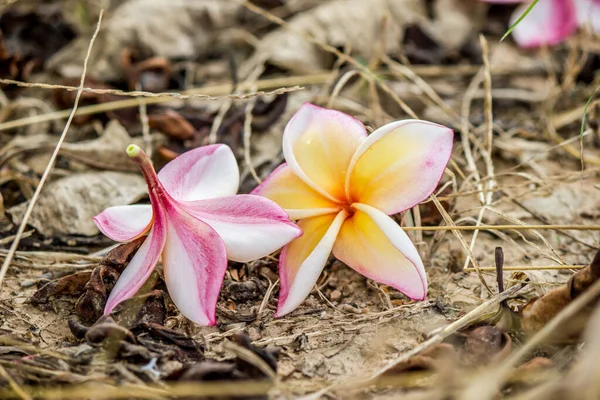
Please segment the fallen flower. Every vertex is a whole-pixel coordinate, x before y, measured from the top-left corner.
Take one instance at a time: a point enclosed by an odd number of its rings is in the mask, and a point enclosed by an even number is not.
[[[512,33],[518,45],[525,48],[532,48],[547,45],[554,45],[563,41],[576,31],[579,26],[590,26],[593,31],[600,33],[600,0],[539,0],[523,20],[519,22]],[[525,3],[516,8],[510,19],[511,27],[523,15],[531,4],[532,0],[482,0],[489,3],[507,4],[512,3]]]
[[[96,225],[107,236],[116,241],[131,241],[147,233],[146,239],[118,280],[107,301],[104,313],[109,314],[117,304],[133,296],[150,276],[161,255],[167,287],[172,300],[184,316],[201,325],[214,325],[216,305],[227,265],[227,258],[235,261],[246,262],[268,255],[301,234],[301,230],[289,220],[288,215],[273,201],[254,195],[236,195],[239,183],[238,165],[230,148],[224,145],[205,146],[186,152],[163,167],[157,175],[149,159],[139,146],[131,145],[127,148],[127,154],[139,167],[147,182],[151,205],[133,205],[110,207],[94,218]]]
[[[453,144],[453,133],[451,129],[429,122],[414,120],[397,121],[383,126],[368,136],[361,122],[343,113],[322,108],[306,103],[289,122],[283,135],[283,152],[287,162],[275,170],[253,193],[267,197],[282,206],[304,231],[303,236],[293,241],[281,251],[279,269],[281,285],[277,316],[282,316],[292,311],[308,296],[319,276],[332,250],[336,257],[366,277],[393,287],[414,299],[425,299],[427,290],[426,273],[418,252],[406,234],[396,222],[388,216],[409,209],[429,196],[436,187],[450,158]]]

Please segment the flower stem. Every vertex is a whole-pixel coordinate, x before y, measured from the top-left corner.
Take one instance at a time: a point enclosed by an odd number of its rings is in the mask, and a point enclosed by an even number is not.
[[[138,146],[134,144],[130,144],[126,150],[127,154],[138,166],[144,176],[150,191],[154,189],[162,188],[162,185],[158,179],[157,175],[151,161],[143,150]]]

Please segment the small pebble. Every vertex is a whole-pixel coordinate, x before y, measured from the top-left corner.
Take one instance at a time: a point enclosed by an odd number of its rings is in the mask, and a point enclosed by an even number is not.
[[[330,296],[330,300],[333,301],[338,301],[341,297],[342,294],[341,293],[339,290],[335,290],[331,292]]]

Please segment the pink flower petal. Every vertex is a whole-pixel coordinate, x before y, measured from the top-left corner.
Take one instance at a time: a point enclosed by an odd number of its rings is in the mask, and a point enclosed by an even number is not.
[[[285,209],[291,219],[296,220],[309,217],[339,212],[340,206],[312,189],[299,178],[295,174],[288,165],[284,163],[276,169],[256,188],[252,192],[252,194],[262,196],[272,200]]]
[[[279,295],[278,308],[276,316],[279,317],[289,313],[299,306],[310,293],[328,259],[339,231],[348,214],[344,209],[336,215],[332,214],[303,219],[298,224],[303,231],[303,236],[293,241],[282,250],[279,261],[280,291]]]
[[[149,205],[127,205],[125,206],[116,206],[108,208],[93,218],[94,222],[102,233],[106,236],[115,241],[122,242],[130,241],[143,235],[149,230],[152,220],[152,207]]]
[[[336,257],[361,274],[378,282],[394,287],[412,299],[424,300],[427,292],[427,279],[423,264],[418,252],[404,231],[389,217],[382,212],[367,205],[354,203],[353,207],[357,210],[353,216],[344,222],[332,252]]]
[[[376,130],[360,145],[352,159],[349,171],[347,186],[349,196],[353,201],[371,205],[390,215],[408,209],[428,197],[437,186],[443,174],[451,155],[453,143],[453,131],[446,127],[428,122],[416,120],[406,120],[390,123]]]
[[[184,153],[164,166],[158,173],[159,179],[169,194],[177,200],[184,201],[190,201],[235,195],[239,185],[239,170],[234,154],[227,145],[216,144],[197,148]]]
[[[589,26],[595,33],[600,33],[600,1],[596,0],[574,0],[574,4],[576,9],[578,25],[582,26]]]
[[[107,315],[121,302],[135,295],[149,277],[158,261],[166,239],[166,223],[165,218],[161,210],[154,208],[154,223],[146,239],[123,272],[110,294],[105,307],[104,314]]]
[[[552,45],[560,43],[577,30],[577,14],[573,0],[540,0],[529,13],[516,27],[512,33],[517,44],[522,47],[527,48],[539,47],[545,45]],[[523,4],[516,9],[511,17],[510,24],[514,24],[518,19],[528,8],[530,4]]]
[[[167,209],[167,237],[162,256],[165,278],[169,294],[180,312],[190,320],[200,325],[214,325],[216,321],[216,304],[227,266],[227,255],[225,245],[219,236],[210,226],[188,214],[177,205],[173,204],[164,204]]]
[[[184,210],[212,227],[225,243],[229,260],[241,262],[247,262],[261,258],[277,250],[302,234],[301,230],[297,225],[290,221],[286,212],[274,202],[266,198],[253,195],[237,195],[215,199],[180,203]]]
[[[366,136],[366,130],[361,122],[339,111],[325,109],[311,104],[305,103],[288,123],[285,129],[283,137],[283,153],[288,164],[298,177],[313,189],[334,202],[344,199],[344,185],[347,168],[353,153]]]

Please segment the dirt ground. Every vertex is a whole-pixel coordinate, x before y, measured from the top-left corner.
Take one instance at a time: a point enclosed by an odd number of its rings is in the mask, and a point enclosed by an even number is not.
[[[500,41],[515,5],[491,5],[475,0],[264,0],[246,1],[190,0],[58,1],[12,0],[0,6],[0,260],[12,259],[0,286],[0,398],[92,398],[337,398],[384,399],[599,398],[598,367],[594,361],[600,342],[594,333],[600,322],[592,304],[600,292],[594,259],[600,238],[600,141],[596,92],[600,45],[597,35],[583,28],[559,46],[522,50],[510,38]],[[452,159],[434,197],[396,218],[420,250],[430,280],[427,300],[415,303],[394,289],[367,279],[331,257],[313,292],[294,313],[274,319],[278,293],[277,254],[247,264],[230,262],[217,308],[217,326],[201,328],[182,317],[167,294],[160,266],[138,295],[107,317],[100,315],[108,292],[137,248],[135,244],[118,248],[98,231],[91,218],[108,206],[148,201],[145,183],[123,150],[132,142],[150,150],[157,168],[187,150],[210,143],[227,143],[237,156],[242,176],[240,192],[248,193],[282,161],[281,136],[286,124],[304,101],[345,111],[374,129],[393,120],[415,117],[447,125],[456,131]],[[63,132],[67,136],[23,231],[18,229]],[[501,289],[497,277],[498,247],[503,253]],[[77,101],[78,111],[69,125],[65,123]],[[83,73],[86,90],[75,96]],[[9,249],[17,237],[20,243],[14,256]]]

